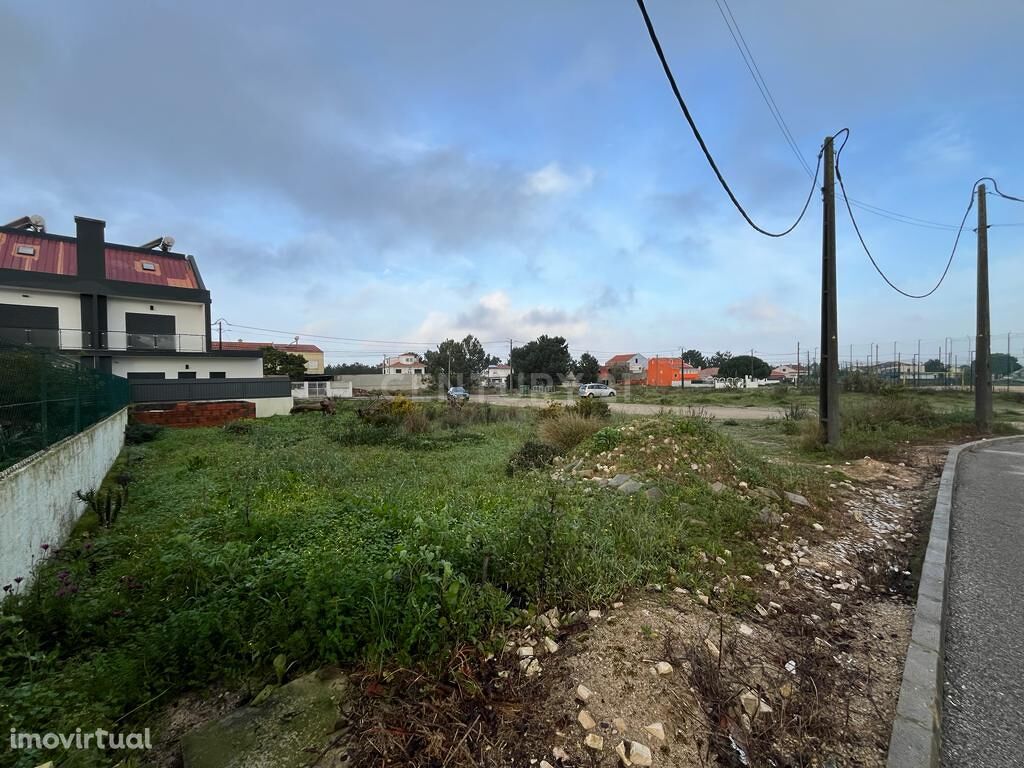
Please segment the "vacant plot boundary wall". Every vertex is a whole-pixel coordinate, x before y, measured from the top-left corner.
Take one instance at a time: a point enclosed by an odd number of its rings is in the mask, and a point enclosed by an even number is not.
[[[84,504],[76,498],[76,490],[88,491],[99,486],[123,447],[128,409],[123,409],[77,434],[58,442],[0,473],[0,588],[20,577],[24,579],[19,588],[23,590],[32,579],[34,565],[46,554],[42,548],[45,544],[52,550],[61,546],[84,510]]]

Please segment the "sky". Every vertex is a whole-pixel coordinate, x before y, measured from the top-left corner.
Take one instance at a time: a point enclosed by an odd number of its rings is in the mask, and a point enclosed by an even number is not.
[[[680,347],[755,353],[774,363],[792,360],[798,343],[813,354],[820,338],[821,196],[815,191],[805,219],[788,238],[768,239],[749,229],[718,186],[672,95],[632,0],[461,2],[292,3],[126,2],[89,3],[0,0],[0,70],[5,73],[0,220],[41,213],[52,233],[73,234],[75,214],[104,219],[109,241],[136,245],[166,233],[197,260],[227,339],[284,341],[294,336],[325,349],[329,362],[370,361],[473,333],[495,354],[543,333],[566,336],[574,356],[590,350],[601,360],[623,351],[667,356]],[[921,219],[959,226],[976,178],[994,176],[1004,191],[1024,198],[1024,158],[1017,149],[1024,115],[1018,54],[1024,7],[1018,0],[822,2],[731,0],[731,9],[803,156],[813,165],[824,136],[851,129],[840,167],[852,198]],[[685,99],[725,176],[752,217],[765,228],[783,229],[793,222],[812,185],[766,108],[714,0],[649,0],[648,7]],[[840,198],[837,215],[840,356],[864,359],[871,343],[909,358],[922,338],[924,356],[943,344],[965,357],[975,321],[975,240],[973,211],[946,281],[928,300],[904,299],[885,285],[861,250]],[[955,231],[911,226],[855,209],[864,237],[889,278],[911,293],[934,286],[951,251]],[[993,334],[1013,333],[1013,354],[1024,354],[1024,225],[989,230]],[[989,197],[990,224],[1024,224],[1024,205]]]

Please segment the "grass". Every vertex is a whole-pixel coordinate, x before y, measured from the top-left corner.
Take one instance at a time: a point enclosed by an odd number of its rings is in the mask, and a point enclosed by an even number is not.
[[[657,479],[666,497],[658,503],[599,489],[589,494],[550,478],[550,470],[505,472],[510,458],[537,433],[536,414],[501,407],[460,409],[424,402],[412,424],[406,405],[359,416],[354,408],[342,407],[335,418],[308,413],[206,429],[165,430],[149,442],[129,447],[109,477],[127,483],[126,503],[110,528],[88,515],[61,551],[38,570],[35,586],[8,599],[0,609],[0,727],[32,731],[70,731],[100,727],[138,725],[179,691],[221,682],[274,682],[282,661],[295,672],[335,662],[375,669],[407,664],[437,674],[458,647],[494,648],[504,626],[543,606],[584,607],[611,600],[631,588],[672,576],[682,585],[709,585],[720,579],[694,553],[733,550],[732,571],[754,571],[757,511],[733,494],[712,495],[707,479],[682,471]],[[704,422],[664,417],[625,427],[615,420],[584,440],[576,452],[580,457],[617,449],[628,467],[642,477],[655,471],[644,441],[668,438],[684,443],[694,458],[755,484],[783,487],[803,478],[755,458]],[[104,755],[76,751],[62,765],[106,765]],[[56,755],[20,753],[18,765],[34,765]]]

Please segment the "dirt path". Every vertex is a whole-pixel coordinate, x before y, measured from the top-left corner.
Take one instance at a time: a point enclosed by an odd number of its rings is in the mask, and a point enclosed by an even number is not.
[[[670,413],[675,415],[686,416],[695,411],[701,412],[720,420],[734,419],[739,420],[763,420],[781,417],[782,407],[753,406],[747,407],[712,405],[674,406],[618,402],[611,397],[607,401],[613,412],[635,415],[657,415],[661,413]],[[496,405],[542,408],[553,402],[574,402],[574,397],[528,398],[513,397],[498,395],[474,395],[472,401]]]

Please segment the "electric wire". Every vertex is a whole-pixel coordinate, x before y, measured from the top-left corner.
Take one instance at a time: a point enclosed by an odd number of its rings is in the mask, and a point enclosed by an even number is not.
[[[840,168],[840,156],[850,136],[849,129],[845,128],[835,135],[845,132],[845,136],[835,156],[835,165],[836,177],[853,227],[862,247],[875,269],[883,279],[893,290],[906,297],[913,299],[923,299],[935,293],[945,280],[955,256],[956,250],[968,216],[974,204],[974,195],[976,187],[984,180],[980,178],[972,187],[968,206],[964,214],[955,238],[952,250],[941,275],[935,286],[925,293],[921,294],[913,294],[902,289],[895,285],[880,267],[871,252],[866,243],[855,218],[851,204],[846,192]]]
[[[771,232],[757,225],[743,207],[724,178],[706,144],[683,98],[667,60],[643,0],[636,0],[644,20],[650,38],[677,102],[707,161],[734,206],[749,225],[756,231],[768,237],[779,238],[789,234],[797,227],[804,217],[817,186],[817,177],[820,171],[822,155],[820,151],[812,185],[802,209],[795,222],[782,232]]]

